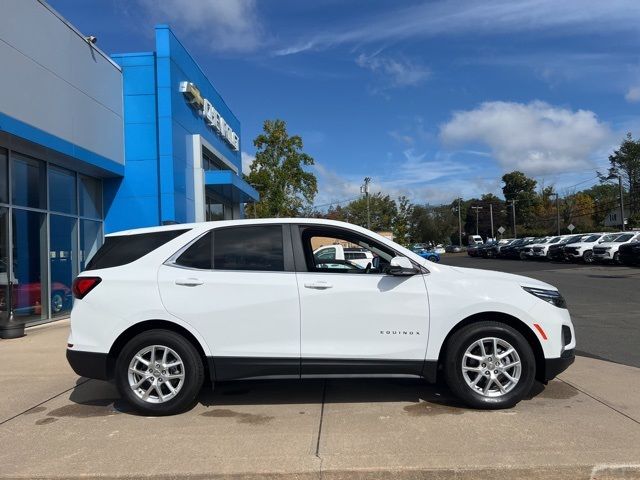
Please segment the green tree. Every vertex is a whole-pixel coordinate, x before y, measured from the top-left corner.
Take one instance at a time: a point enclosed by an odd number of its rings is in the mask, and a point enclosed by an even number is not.
[[[414,207],[406,196],[400,196],[397,201],[396,215],[394,216],[392,224],[392,230],[394,238],[396,242],[406,246],[410,241],[410,237],[412,218],[412,212]]]
[[[584,193],[592,198],[594,203],[594,211],[592,217],[593,223],[596,227],[602,227],[604,224],[605,218],[608,213],[619,205],[619,191],[618,186],[610,183],[601,183],[583,191]]]
[[[632,134],[628,133],[626,137],[622,142],[619,149],[615,150],[613,154],[609,156],[610,167],[608,171],[608,175],[600,175],[603,181],[610,175],[621,175],[623,182],[623,186],[628,193],[628,198],[627,202],[630,212],[630,225],[635,224],[640,224],[640,139],[637,140],[633,139]]]
[[[393,221],[397,213],[397,207],[395,201],[388,195],[379,192],[370,196],[369,202],[370,204],[371,230],[376,231],[392,231]],[[367,201],[365,196],[351,202],[345,206],[330,210],[327,216],[334,219],[341,220],[365,227],[367,226]]]
[[[537,183],[534,179],[528,177],[523,173],[519,171],[514,171],[503,175],[502,180],[504,184],[502,188],[505,199],[509,202],[516,200],[516,224],[523,225],[528,228],[533,226],[535,215],[535,208],[539,198],[535,191]]]
[[[257,149],[255,160],[252,164],[246,180],[260,192],[260,201],[248,207],[248,215],[264,218],[275,217],[300,216],[313,201],[317,192],[317,180],[314,174],[303,168],[314,164],[314,159],[309,155],[303,152],[303,142],[301,137],[297,135],[289,136],[285,121],[277,119],[264,121],[263,132],[256,137],[253,143]]]

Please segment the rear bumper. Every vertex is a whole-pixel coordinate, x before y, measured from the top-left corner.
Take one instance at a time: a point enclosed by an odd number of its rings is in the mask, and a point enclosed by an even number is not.
[[[90,352],[67,349],[66,355],[68,362],[76,374],[80,376],[93,379],[106,380],[110,379],[109,370],[108,354],[104,353]]]
[[[570,350],[565,350],[559,358],[545,359],[545,381],[549,381],[551,380],[564,371],[575,361],[575,353],[574,348]]]

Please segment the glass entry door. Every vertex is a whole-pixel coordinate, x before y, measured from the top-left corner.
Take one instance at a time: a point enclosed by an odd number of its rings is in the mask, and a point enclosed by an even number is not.
[[[11,266],[9,256],[8,239],[9,241],[9,212],[7,207],[0,207],[0,328],[7,326],[10,320],[11,304],[11,292],[13,283],[12,280]]]

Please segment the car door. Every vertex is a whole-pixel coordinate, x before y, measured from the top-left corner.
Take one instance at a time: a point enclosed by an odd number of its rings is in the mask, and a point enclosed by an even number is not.
[[[387,264],[395,254],[389,247],[348,229],[310,225],[301,225],[292,229],[301,312],[301,372],[303,376],[342,374],[420,374],[423,367],[428,337],[429,311],[427,291],[422,274],[395,276],[383,273],[383,267],[345,269],[315,268],[315,262],[323,262],[312,255],[323,239],[355,245],[371,251],[381,260],[373,263]]]
[[[206,339],[213,354],[216,378],[220,380],[270,376],[299,376],[300,338],[299,300],[288,225],[266,224],[216,228],[204,234],[159,268],[158,279],[161,297],[167,311],[193,326]]]

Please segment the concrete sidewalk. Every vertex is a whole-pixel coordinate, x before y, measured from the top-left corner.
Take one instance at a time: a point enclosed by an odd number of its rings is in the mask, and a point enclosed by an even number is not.
[[[437,479],[520,478],[614,479],[640,478],[640,369],[580,357],[562,377],[545,387],[538,385],[532,398],[507,411],[472,411],[458,404],[443,387],[430,386],[416,380],[249,381],[216,385],[216,392],[203,392],[200,403],[191,411],[175,417],[155,418],[136,416],[119,400],[116,390],[108,383],[76,378],[64,360],[67,322],[29,331],[26,338],[1,342],[3,399],[0,403],[0,478],[364,478]]]

